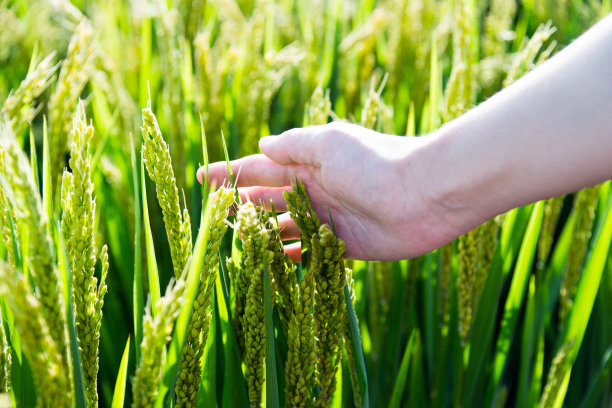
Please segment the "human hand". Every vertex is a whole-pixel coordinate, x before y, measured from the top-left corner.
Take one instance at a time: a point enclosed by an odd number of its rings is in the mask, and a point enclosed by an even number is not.
[[[427,183],[427,177],[415,177],[415,166],[424,138],[407,138],[382,134],[356,125],[338,122],[325,125],[292,129],[278,136],[265,137],[260,142],[261,154],[244,157],[230,163],[243,200],[247,199],[269,208],[271,199],[277,212],[287,211],[282,192],[289,189],[296,177],[304,183],[315,211],[322,221],[329,223],[328,208],[332,215],[338,236],[345,241],[348,257],[367,260],[394,260],[417,256],[436,248],[453,239],[458,234],[434,210],[420,189],[420,183]],[[278,216],[282,240],[298,239],[300,233],[287,212]],[[229,181],[226,163],[218,162],[209,165],[209,182],[219,185]],[[286,246],[286,250],[292,258],[300,261],[300,243]],[[202,167],[198,172],[198,180],[202,183],[204,171]]]

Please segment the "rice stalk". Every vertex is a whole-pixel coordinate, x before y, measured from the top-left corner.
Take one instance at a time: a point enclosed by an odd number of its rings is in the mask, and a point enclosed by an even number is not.
[[[450,316],[450,308],[449,295],[452,276],[452,267],[453,247],[450,243],[440,248],[440,260],[438,288],[438,312],[441,317],[440,321],[443,328],[447,326]]]
[[[344,349],[346,353],[350,379],[353,392],[353,399],[356,407],[361,407],[363,403],[361,393],[361,388],[357,372],[357,367],[353,350],[350,344],[351,343],[349,323],[348,321],[349,317],[347,312],[345,303],[343,302],[342,310],[343,318],[343,335],[345,347]],[[345,270],[346,281],[348,285],[352,303],[354,309],[356,301],[353,273],[351,269],[347,268]],[[356,324],[360,324],[358,320]]]
[[[165,57],[161,60],[162,74],[165,80],[162,90],[162,106],[166,117],[172,119],[167,122],[167,135],[173,162],[175,166],[176,176],[179,185],[185,185],[186,150],[184,122],[181,118],[183,109],[182,103],[183,99],[181,81],[181,55],[180,44],[184,37],[178,31],[180,16],[176,8],[167,6],[165,1],[155,1],[159,11],[157,29],[157,35],[159,40],[160,54]]]
[[[284,251],[279,229],[276,224],[272,221],[272,217],[264,221],[264,225],[270,233],[270,238],[268,242],[268,249],[271,253],[272,258],[269,271],[270,275],[272,295],[275,305],[279,311],[283,328],[286,329],[291,319],[292,310],[297,289],[296,285],[295,266],[293,262]]]
[[[317,336],[316,349],[317,353],[316,380],[317,384],[321,389],[318,400],[321,406],[330,406],[336,385],[335,374],[341,359],[343,314],[343,290],[345,282],[345,271],[341,257],[345,249],[343,241],[335,237],[328,225],[322,224],[318,235],[311,240],[312,250],[311,269],[308,273],[313,273],[318,284],[315,293],[315,324]]]
[[[24,352],[32,369],[32,373],[37,390],[40,406],[72,407],[72,393],[68,368],[64,360],[64,354],[57,343],[51,335],[49,327],[45,321],[42,305],[35,296],[25,277],[17,270],[3,262],[0,262],[0,292],[7,301],[13,312],[17,329],[18,329]]]
[[[555,230],[557,226],[563,203],[564,196],[560,196],[558,197],[553,197],[547,200],[545,204],[542,227],[538,244],[538,267],[540,270],[544,268],[550,254],[552,247]]]
[[[147,108],[142,109],[143,127],[142,125],[143,144],[142,148],[143,158],[150,178],[155,182],[158,201],[162,210],[163,218],[170,247],[175,277],[180,277],[183,270],[189,259],[192,248],[191,226],[188,211],[186,206],[181,213],[179,204],[178,191],[168,146],[164,140],[160,130],[155,116],[151,109],[151,101],[149,100]]]
[[[462,346],[466,346],[473,317],[473,310],[472,306],[473,302],[476,278],[478,271],[478,241],[479,231],[476,229],[460,237],[458,242],[459,258],[459,272],[457,277],[459,324],[459,332]]]
[[[67,331],[64,300],[61,295],[63,284],[59,278],[47,214],[44,210],[39,192],[34,180],[28,160],[18,145],[12,129],[3,122],[0,126],[0,145],[4,151],[5,168],[3,176],[5,193],[15,201],[11,204],[15,210],[16,219],[21,228],[27,228],[29,256],[26,260],[31,268],[42,315],[48,327],[51,337],[56,343],[65,367],[70,367],[68,355],[67,340]],[[10,191],[5,190],[10,187]]]
[[[73,296],[77,337],[81,354],[81,362],[84,376],[86,396],[89,406],[98,406],[97,385],[97,377],[99,361],[98,352],[102,314],[97,305],[103,303],[103,299],[97,296],[106,292],[106,284],[102,279],[99,286],[95,276],[96,250],[94,223],[95,213],[95,198],[93,194],[94,187],[91,177],[89,144],[94,134],[94,127],[87,122],[83,103],[79,103],[73,122],[71,137],[72,142],[70,164],[72,172],[64,171],[61,191],[62,227],[73,279]]]
[[[83,90],[90,76],[94,54],[93,41],[93,29],[89,21],[84,19],[76,28],[69,45],[67,57],[62,63],[56,88],[49,101],[49,117],[50,121],[49,138],[50,157],[52,169],[52,180],[56,180],[54,175],[59,174],[65,163],[64,157],[70,144],[69,136],[71,131],[72,119],[75,103]]]
[[[154,406],[162,376],[162,361],[161,356],[166,345],[170,340],[174,325],[182,304],[185,282],[180,278],[173,285],[171,281],[166,290],[166,294],[158,300],[156,306],[157,314],[153,318],[149,302],[143,320],[143,338],[140,346],[141,356],[137,366],[133,383],[133,399],[132,408],[146,408]]]
[[[261,400],[261,392],[263,384],[263,365],[265,354],[265,334],[263,300],[263,277],[264,267],[270,269],[272,254],[267,250],[270,237],[270,233],[262,221],[267,217],[262,210],[257,211],[252,203],[247,203],[239,207],[236,227],[242,236],[243,250],[241,262],[241,269],[250,275],[250,280],[246,296],[246,302],[244,312],[244,341],[245,353],[244,358],[249,398],[251,407],[259,407]]]
[[[0,313],[0,393],[8,393],[11,388],[11,379],[12,351],[6,335],[2,313]],[[10,268],[15,269],[13,265],[9,265]]]
[[[390,109],[385,106],[381,98],[382,91],[387,80],[387,75],[382,80],[378,90],[375,89],[375,77],[372,78],[370,87],[361,112],[361,125],[370,129],[374,129],[384,111]]]
[[[0,229],[4,246],[7,252],[7,262],[14,268],[16,268],[17,257],[19,249],[19,227],[14,216],[15,212],[11,201],[4,191],[4,187],[0,183],[0,202],[2,205],[0,208]],[[4,151],[0,145],[0,175],[5,175]],[[13,237],[17,238],[14,241]]]
[[[520,49],[513,58],[503,85],[508,86],[527,72],[535,67],[534,61],[538,53],[541,49],[543,45],[551,36],[556,30],[549,21],[545,24],[540,25],[536,31],[528,41],[523,43]],[[555,43],[551,44],[554,48]]]
[[[559,295],[560,308],[559,313],[560,322],[564,322],[572,306],[574,297],[581,274],[583,264],[586,257],[598,200],[600,187],[598,186],[593,186],[577,193],[574,203],[574,223],[572,233],[572,243],[569,250],[568,261],[568,267],[563,279]]]
[[[209,233],[203,268],[200,274],[198,292],[193,304],[193,308],[181,357],[176,386],[177,407],[195,407],[197,393],[199,388],[202,369],[202,356],[206,345],[211,315],[210,306],[218,269],[218,256],[217,252],[227,229],[226,219],[227,215],[227,209],[234,203],[234,193],[232,189],[226,188],[220,188],[216,193],[213,205],[211,220],[208,227]]]
[[[58,67],[58,64],[53,64],[56,55],[52,53],[43,59],[35,62],[25,78],[21,83],[17,89],[11,92],[3,104],[1,112],[17,135],[31,122],[43,106],[34,104],[35,99],[39,97],[51,83],[54,74]]]
[[[314,297],[315,351],[317,359],[315,377],[315,383],[319,391],[315,401],[317,406],[327,407],[331,404],[336,385],[335,375],[342,356],[342,339],[344,319],[343,309],[344,305],[344,287],[346,280],[344,264],[342,258],[345,248],[344,242],[336,237],[329,226],[320,222],[312,208],[303,183],[297,181],[292,191],[284,194],[291,217],[300,230],[302,237],[302,245],[311,251],[310,262],[308,273],[313,275],[316,282],[316,288]],[[309,245],[307,237],[311,231]]]
[[[546,384],[541,396],[538,406],[540,408],[545,408],[553,406],[557,397],[558,392],[567,370],[570,357],[570,352],[574,343],[574,338],[562,344],[552,362],[549,371]]]
[[[506,43],[514,38],[514,33],[511,31],[514,17],[516,13],[517,6],[515,0],[492,0],[485,20],[484,31],[482,42],[483,55],[485,57],[504,54],[506,50]]]
[[[324,92],[320,85],[315,88],[310,100],[308,107],[308,121],[307,125],[320,125],[328,123],[328,119],[331,111],[331,105],[329,89]]]
[[[311,390],[316,362],[314,330],[314,296],[316,284],[314,274],[307,273],[296,288],[293,307],[293,314],[289,325],[287,338],[288,352],[285,368],[285,384],[286,406],[291,407],[308,407],[313,406],[313,400],[311,396]]]

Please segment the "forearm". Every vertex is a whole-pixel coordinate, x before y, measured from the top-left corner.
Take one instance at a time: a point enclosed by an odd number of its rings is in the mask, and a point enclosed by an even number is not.
[[[603,181],[612,177],[612,16],[608,16],[587,33],[539,68],[430,136],[421,155],[425,161],[422,171],[435,172],[422,180],[433,180],[425,189],[424,194],[430,197],[451,226],[459,230],[465,230],[509,209],[542,199],[571,192]]]

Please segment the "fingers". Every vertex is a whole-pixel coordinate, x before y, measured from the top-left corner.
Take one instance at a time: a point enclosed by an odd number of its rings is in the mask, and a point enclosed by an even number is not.
[[[277,136],[268,136],[261,139],[259,143],[260,148],[264,155],[276,162],[280,164],[301,164],[318,166],[320,161],[320,153],[325,146],[321,146],[323,126],[311,126],[303,128],[296,128],[288,130]]]
[[[238,187],[259,186],[280,187],[290,185],[293,174],[290,167],[284,166],[277,163],[262,154],[258,154],[241,158],[230,162],[231,168]],[[209,184],[216,183],[216,185],[227,184],[231,182],[226,164],[225,162],[218,162],[209,164]],[[197,179],[201,184],[205,178],[205,168],[203,167],[197,171]]]
[[[256,186],[254,187],[243,187],[238,190],[242,202],[246,202],[249,201],[253,203],[257,206],[263,206],[268,212],[272,210],[271,202],[274,204],[274,210],[278,213],[287,211],[286,203],[283,196],[283,191],[291,191],[291,186],[277,187],[266,187]]]
[[[299,230],[291,218],[289,213],[285,213],[278,216],[278,220],[281,239],[285,241],[287,240],[298,239],[300,238],[300,232]]]
[[[297,263],[301,263],[302,259],[301,258],[301,242],[297,242],[292,244],[287,245],[284,247],[284,251],[293,261]]]

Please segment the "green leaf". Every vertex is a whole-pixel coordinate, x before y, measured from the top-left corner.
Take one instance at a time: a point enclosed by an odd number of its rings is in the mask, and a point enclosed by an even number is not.
[[[157,301],[161,298],[160,289],[159,276],[155,251],[150,224],[146,188],[146,183],[143,157],[141,153],[140,169],[141,173],[142,207],[144,223],[145,243],[147,262],[147,267],[149,287],[149,291],[151,298],[151,309],[154,317],[157,313]]]
[[[205,200],[208,196],[209,188],[208,183],[209,185],[209,160],[207,142],[204,126],[201,113],[199,117],[200,119],[201,135],[203,154],[204,165],[205,171],[205,178],[202,184],[202,196]]]
[[[597,375],[595,381],[592,382],[584,398],[581,403],[580,408],[594,408],[598,406],[599,399],[603,393],[609,386],[609,380],[612,369],[612,348],[609,348],[606,352],[603,359],[603,363],[600,370]]]
[[[349,288],[347,283],[345,283],[344,291],[350,335],[350,346],[352,347],[355,360],[357,373],[359,382],[363,408],[369,408],[369,400],[368,381],[360,335],[351,299]]]
[[[236,182],[230,162],[226,141],[223,133],[221,130],[221,136],[224,155],[228,172],[230,179],[231,182],[234,187],[235,191],[236,203],[240,205],[241,202]]]
[[[560,345],[573,339],[574,343],[568,353],[567,372],[566,377],[568,382],[572,367],[580,349],[592,309],[598,292],[601,279],[607,259],[612,239],[612,193],[610,193],[606,207],[606,215],[600,220],[592,242],[592,246],[578,285],[571,310],[565,324],[563,333],[559,340]],[[556,401],[560,404],[563,402],[567,389],[567,383],[559,389]]]
[[[133,287],[133,308],[134,334],[136,361],[140,361],[140,346],[142,342],[143,301],[142,271],[141,258],[141,240],[140,236],[141,224],[139,182],[138,169],[135,152],[133,144],[130,144],[130,152],[134,193],[134,207],[135,225],[134,248],[134,264]]]
[[[414,344],[417,334],[417,329],[413,329],[412,333],[404,351],[400,368],[396,378],[391,397],[391,400],[389,404],[389,408],[400,408],[403,394],[406,386],[406,382],[408,375],[411,357],[412,357]]]
[[[125,393],[127,382],[127,374],[129,357],[130,341],[129,335],[128,337],[124,351],[121,361],[115,384],[111,407],[114,408],[124,408]]]
[[[38,171],[38,163],[36,151],[36,145],[34,135],[31,124],[30,123],[29,133],[30,155],[30,161],[32,173],[37,189],[39,189],[40,185]]]
[[[518,257],[514,273],[505,305],[504,314],[502,318],[500,332],[497,342],[495,355],[493,365],[493,370],[489,387],[487,398],[493,398],[493,392],[498,388],[507,364],[511,344],[514,338],[519,313],[524,297],[531,269],[535,255],[543,216],[544,202],[539,202],[534,206]]]
[[[278,381],[276,369],[276,358],[275,341],[273,321],[273,309],[270,283],[270,279],[267,262],[264,265],[264,315],[266,342],[265,364],[266,386],[266,407],[275,408],[280,407],[279,398]]]
[[[478,382],[482,377],[483,367],[490,355],[490,349],[497,320],[498,307],[504,278],[509,271],[516,256],[529,216],[529,208],[518,208],[507,213],[501,233],[500,240],[492,262],[490,273],[484,287],[471,330],[470,339],[470,353],[467,371],[464,376],[463,406],[471,406],[475,404],[474,400]]]
[[[53,201],[51,173],[49,142],[46,116],[43,116],[43,161],[42,168],[43,190],[43,204],[49,220],[53,220]]]
[[[59,243],[59,263],[60,273],[63,279],[64,297],[66,300],[66,312],[70,343],[70,348],[72,363],[74,387],[76,404],[77,408],[87,408],[85,393],[85,389],[79,347],[77,337],[75,324],[74,307],[72,299],[72,280],[71,273],[61,227],[58,220],[57,229],[57,240]]]

